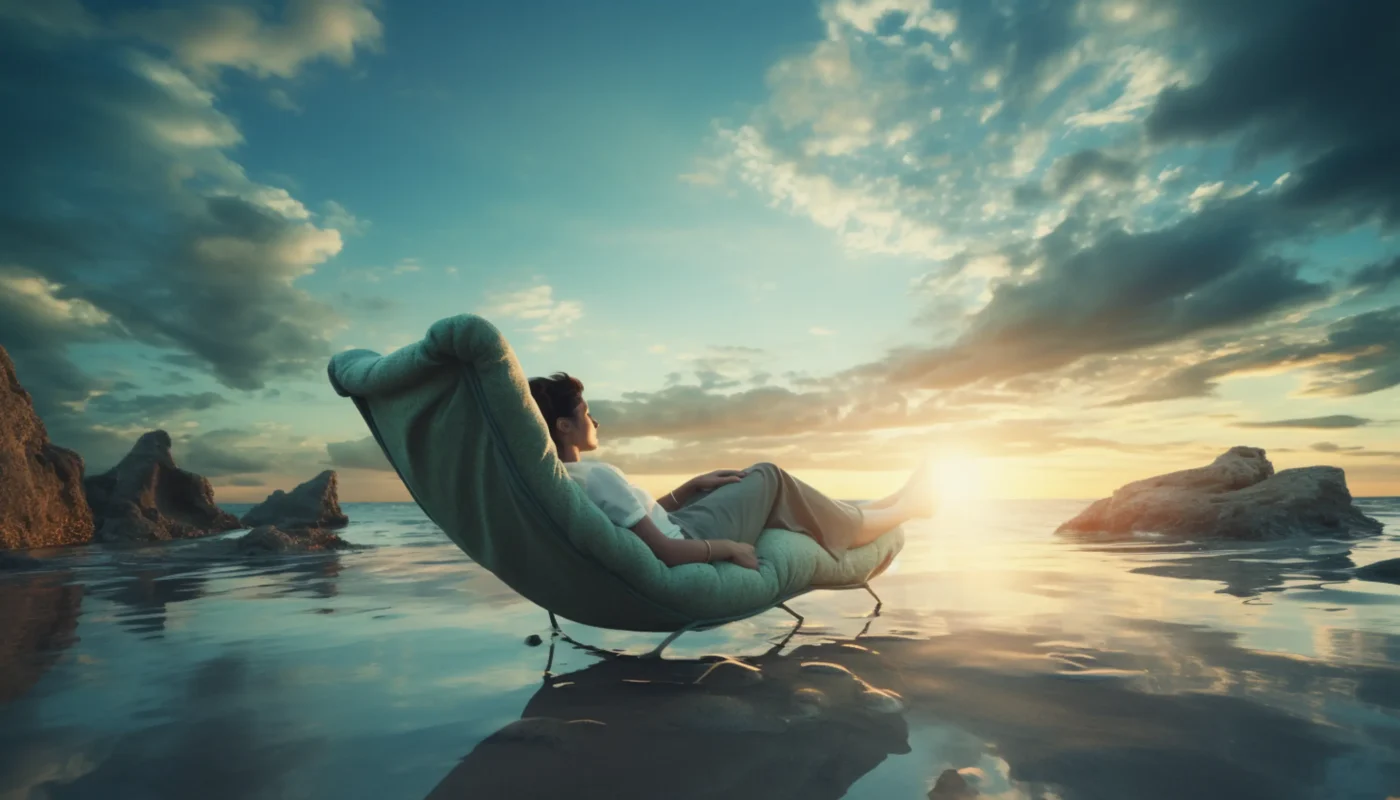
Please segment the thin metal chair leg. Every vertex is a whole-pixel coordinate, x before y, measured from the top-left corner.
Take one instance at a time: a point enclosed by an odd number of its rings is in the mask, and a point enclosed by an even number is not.
[[[644,659],[659,659],[663,650],[683,634],[692,630],[693,625],[688,625],[671,633],[656,647],[641,656]]]
[[[879,616],[883,603],[881,599],[871,588],[867,582],[863,587],[876,601],[876,606],[869,616]]]
[[[803,626],[805,619],[801,615],[797,614],[784,603],[777,606],[796,618],[796,624],[781,640],[768,650],[766,655],[775,655],[780,652]]]
[[[551,637],[549,646],[547,662],[544,671],[543,678],[543,682],[548,683],[552,677],[552,665],[555,654],[555,645],[557,640],[555,637]]]
[[[552,630],[557,633],[562,633],[562,630],[558,624],[556,616],[552,611],[547,611],[548,614]]]

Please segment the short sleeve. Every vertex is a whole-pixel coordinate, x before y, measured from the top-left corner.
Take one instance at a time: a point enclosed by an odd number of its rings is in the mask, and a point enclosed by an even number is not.
[[[620,473],[605,467],[590,470],[584,488],[587,495],[616,525],[629,529],[648,514],[632,492],[631,486]]]

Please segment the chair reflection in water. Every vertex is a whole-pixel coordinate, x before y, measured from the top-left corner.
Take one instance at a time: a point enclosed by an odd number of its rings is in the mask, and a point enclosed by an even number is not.
[[[429,800],[456,798],[725,798],[765,800],[838,798],[889,755],[910,752],[897,674],[885,667],[876,651],[853,640],[804,645],[782,655],[782,643],[756,658],[648,659],[581,648],[605,657],[586,668],[558,676],[546,672],[543,684],[526,705],[520,718],[480,742],[429,794]]]

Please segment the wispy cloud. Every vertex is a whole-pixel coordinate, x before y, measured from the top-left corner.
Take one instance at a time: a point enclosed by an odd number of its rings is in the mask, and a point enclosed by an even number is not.
[[[479,313],[486,318],[499,318],[527,322],[525,329],[534,335],[537,342],[546,343],[557,341],[561,336],[566,336],[572,327],[583,315],[582,303],[572,300],[556,300],[553,287],[547,284],[539,284],[526,289],[491,295]]]
[[[1318,429],[1340,429],[1361,427],[1370,424],[1372,420],[1365,418],[1349,415],[1329,415],[1329,416],[1250,422],[1239,422],[1233,423],[1233,427],[1246,428],[1295,428]]]

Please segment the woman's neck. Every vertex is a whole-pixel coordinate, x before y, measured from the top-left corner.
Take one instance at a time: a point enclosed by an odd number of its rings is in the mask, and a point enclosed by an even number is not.
[[[557,452],[559,460],[566,463],[570,463],[579,461],[580,452],[578,447],[573,445],[566,445],[557,448]]]

